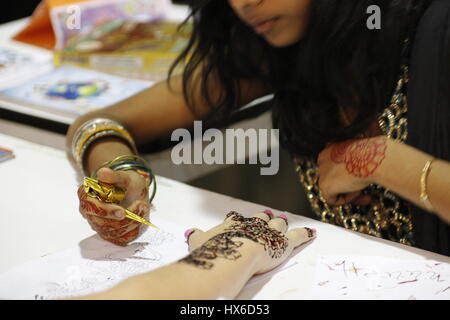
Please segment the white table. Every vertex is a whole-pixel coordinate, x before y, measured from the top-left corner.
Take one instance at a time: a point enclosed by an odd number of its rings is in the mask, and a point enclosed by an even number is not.
[[[0,146],[13,149],[16,154],[15,159],[0,163],[0,198],[0,213],[2,220],[0,227],[0,274],[27,261],[35,259],[47,254],[76,246],[81,241],[94,233],[78,212],[76,189],[78,184],[76,176],[63,151],[9,136],[0,134]],[[440,255],[354,232],[299,216],[288,214],[291,226],[306,226],[317,229],[319,235],[313,242],[297,251],[293,258],[298,263],[276,275],[264,285],[260,284],[248,287],[242,292],[239,298],[249,299],[310,298],[310,290],[313,278],[317,256],[331,254],[346,255],[379,256],[401,259],[431,259],[450,263],[450,257]],[[248,215],[266,208],[260,205],[251,203],[192,187],[170,179],[158,177],[158,192],[154,201],[155,209],[153,215],[174,223],[206,229],[218,224],[230,210],[236,210]],[[288,284],[294,278],[298,284],[294,291],[283,292],[283,283]]]

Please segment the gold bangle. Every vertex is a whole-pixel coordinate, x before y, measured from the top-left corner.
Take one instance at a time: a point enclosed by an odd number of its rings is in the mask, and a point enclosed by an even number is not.
[[[435,158],[431,158],[433,159],[428,160],[424,166],[422,170],[422,173],[420,179],[421,192],[420,195],[420,200],[424,205],[428,211],[433,212],[434,212],[434,209],[430,201],[429,196],[427,190],[427,179],[429,174],[431,170],[431,165]]]
[[[97,118],[98,119],[93,119],[86,122],[80,126],[74,136],[72,143],[72,154],[78,166],[87,176],[88,174],[83,167],[84,155],[90,144],[96,140],[108,136],[115,136],[121,138],[129,145],[133,152],[137,153],[137,149],[135,145],[132,137],[126,129],[119,123],[111,119]]]

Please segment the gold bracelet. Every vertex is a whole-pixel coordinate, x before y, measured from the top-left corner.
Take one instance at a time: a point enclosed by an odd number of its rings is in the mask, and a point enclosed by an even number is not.
[[[422,170],[422,173],[420,179],[421,192],[420,195],[420,200],[424,205],[428,211],[433,212],[434,212],[434,209],[430,201],[427,191],[427,179],[429,174],[431,170],[431,165],[435,158],[431,158],[433,159],[428,160],[424,166]]]
[[[90,145],[96,140],[108,136],[113,136],[121,138],[129,145],[133,152],[137,153],[137,149],[135,145],[132,137],[126,129],[119,123],[111,119],[97,118],[98,119],[93,119],[86,122],[80,126],[74,136],[72,143],[72,155],[76,162],[79,168],[83,171],[85,175],[88,175],[83,165],[85,153]]]

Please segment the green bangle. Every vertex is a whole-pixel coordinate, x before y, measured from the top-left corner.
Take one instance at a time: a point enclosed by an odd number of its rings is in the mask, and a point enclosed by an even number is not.
[[[156,193],[157,185],[155,176],[149,165],[147,161],[141,157],[137,155],[122,155],[110,161],[103,163],[99,168],[94,171],[93,177],[96,178],[98,170],[105,167],[117,171],[127,171],[132,170],[138,173],[142,172],[148,175],[150,182],[148,186],[149,188],[153,183],[153,189],[149,200],[151,203]]]

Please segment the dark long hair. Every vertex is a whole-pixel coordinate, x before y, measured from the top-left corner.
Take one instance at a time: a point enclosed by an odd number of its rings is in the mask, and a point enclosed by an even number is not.
[[[273,126],[280,129],[280,143],[293,154],[316,156],[324,147],[327,142],[348,139],[365,130],[389,101],[399,74],[405,39],[412,37],[418,20],[431,0],[312,0],[308,27],[304,37],[297,43],[289,47],[275,48],[268,44],[236,16],[226,0],[191,0],[191,19],[193,23],[193,34],[187,47],[173,66],[184,63],[183,82],[184,94],[191,108],[195,110],[195,102],[189,93],[195,75],[194,71],[201,65],[201,81],[202,95],[213,111],[210,115],[225,117],[239,106],[240,88],[237,81],[241,79],[256,79],[268,85],[275,94],[273,110]],[[370,30],[366,25],[368,17],[367,8],[371,5],[377,5],[381,10],[381,29]],[[338,120],[339,106],[351,107],[359,115],[349,126],[342,128]],[[213,99],[208,81],[212,75],[218,78],[221,90],[219,101]]]

